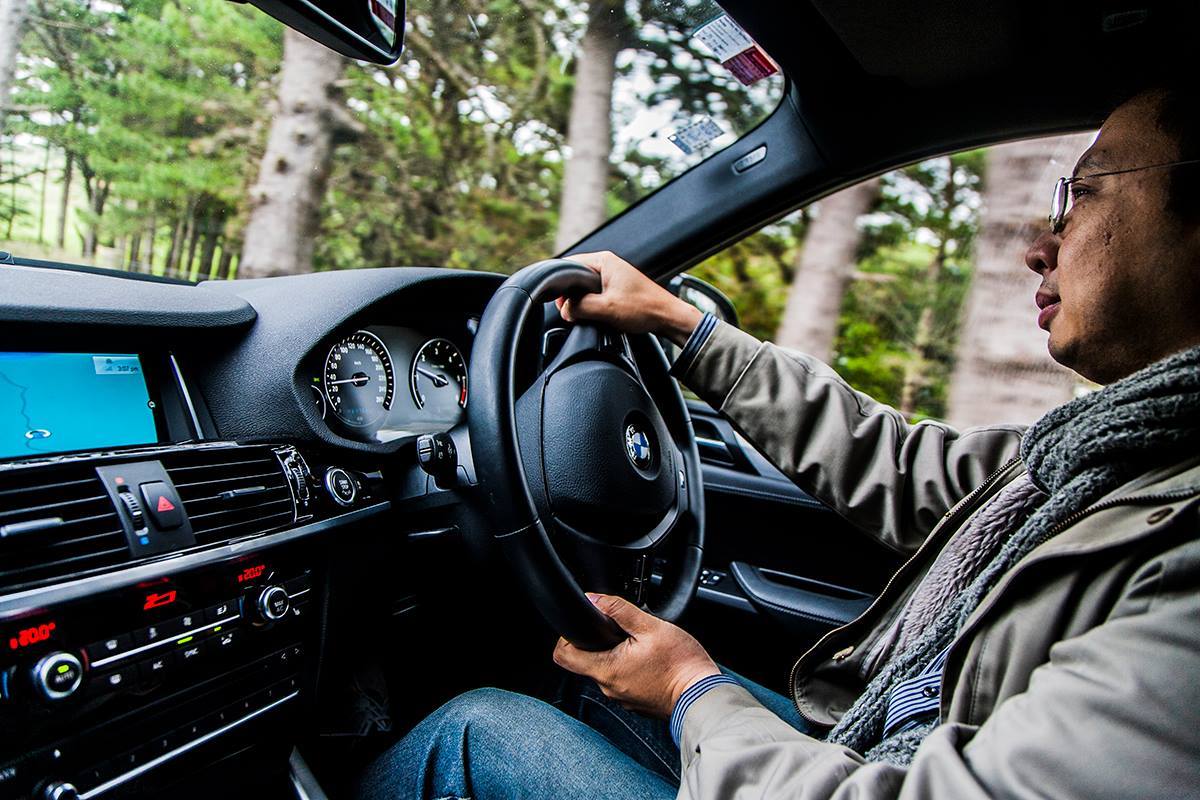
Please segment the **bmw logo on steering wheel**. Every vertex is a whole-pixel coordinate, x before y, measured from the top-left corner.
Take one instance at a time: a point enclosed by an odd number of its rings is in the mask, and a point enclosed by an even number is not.
[[[625,429],[625,436],[626,454],[633,465],[641,470],[649,469],[653,459],[653,453],[649,437],[637,424],[628,424]]]

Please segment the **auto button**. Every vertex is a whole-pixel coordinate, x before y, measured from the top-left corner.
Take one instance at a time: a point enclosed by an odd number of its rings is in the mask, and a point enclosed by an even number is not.
[[[82,680],[82,665],[78,658],[67,652],[57,652],[46,656],[37,663],[33,671],[34,685],[46,700],[57,701],[71,696],[79,687]]]

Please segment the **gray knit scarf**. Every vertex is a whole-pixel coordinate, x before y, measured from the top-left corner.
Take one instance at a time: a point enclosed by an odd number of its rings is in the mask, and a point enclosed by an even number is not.
[[[916,674],[949,644],[984,597],[1017,562],[1053,536],[1061,522],[1127,482],[1155,468],[1168,466],[1200,452],[1200,346],[1163,359],[1102,389],[1076,399],[1049,412],[1024,434],[1020,452],[1033,483],[1050,497],[1012,535],[999,537],[995,555],[966,587],[957,593],[917,638],[892,655],[825,739],[865,754],[868,760],[907,765],[936,721],[911,728],[880,741],[891,688]]]

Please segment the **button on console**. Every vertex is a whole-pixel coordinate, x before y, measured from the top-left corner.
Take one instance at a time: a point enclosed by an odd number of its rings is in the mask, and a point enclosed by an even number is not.
[[[134,683],[137,673],[137,668],[133,665],[108,672],[90,679],[89,684],[93,690],[101,693],[117,691],[125,689]]]
[[[141,678],[144,682],[156,682],[162,680],[171,671],[172,665],[172,657],[168,654],[163,654],[156,657],[142,661],[139,665],[139,670]]]
[[[263,621],[276,621],[286,616],[290,606],[290,601],[287,591],[280,586],[272,585],[264,588],[259,595],[256,604],[256,610]]]
[[[157,528],[164,531],[173,530],[182,526],[184,519],[180,501],[175,491],[164,482],[160,481],[140,484],[140,488],[145,504],[145,508]]]
[[[34,684],[45,699],[55,701],[64,699],[72,695],[79,687],[82,680],[82,666],[78,658],[71,654],[63,652],[57,652],[46,656],[38,662],[33,671]]]
[[[207,623],[211,624],[228,618],[232,615],[238,614],[237,601],[232,600],[209,607],[205,613],[205,619]]]
[[[130,648],[131,638],[127,633],[100,641],[87,646],[86,651],[90,663],[116,655]]]
[[[354,480],[345,469],[338,467],[329,467],[324,476],[324,483],[326,490],[334,501],[341,506],[346,507],[353,505],[357,497],[357,487]]]

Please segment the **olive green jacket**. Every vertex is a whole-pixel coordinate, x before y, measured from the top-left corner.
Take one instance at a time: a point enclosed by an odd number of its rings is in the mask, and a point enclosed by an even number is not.
[[[983,600],[950,647],[941,690],[941,720],[907,768],[868,762],[851,750],[803,735],[761,706],[740,686],[719,685],[694,702],[683,721],[681,798],[926,798],[962,800],[999,797],[1110,798],[1198,796],[1200,790],[1200,459],[1141,476],[1064,522],[1059,533],[1020,561]],[[855,391],[817,360],[773,346],[721,323],[682,376],[685,383],[719,410],[789,477],[855,525],[911,556],[864,615],[825,636],[798,661],[792,675],[792,691],[801,715],[823,726],[833,725],[867,686],[865,654],[892,622],[942,546],[981,505],[1024,468],[1017,459],[1022,428],[1002,425],[959,432],[935,423],[909,424],[896,412]]]

